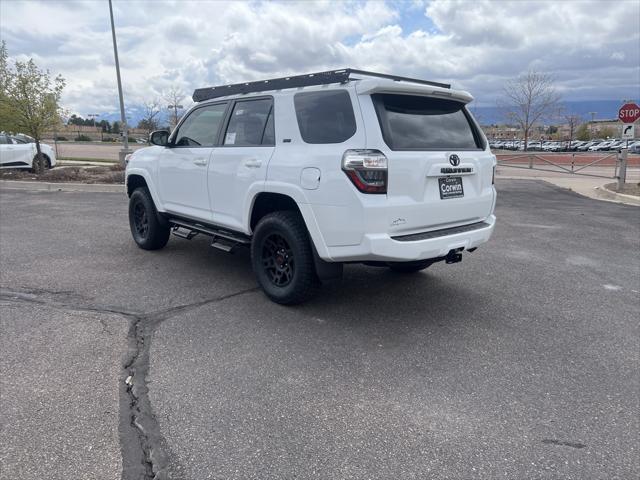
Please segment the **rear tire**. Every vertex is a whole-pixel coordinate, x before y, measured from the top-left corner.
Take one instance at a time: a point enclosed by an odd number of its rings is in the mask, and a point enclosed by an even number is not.
[[[146,250],[155,250],[163,248],[167,244],[170,234],[170,228],[166,225],[161,224],[159,220],[157,211],[149,192],[146,187],[138,187],[131,195],[129,202],[129,219],[131,232],[134,240],[139,247]]]
[[[271,300],[277,303],[286,305],[299,304],[311,298],[316,291],[319,283],[315,270],[312,250],[307,230],[303,220],[297,212],[291,211],[278,211],[264,216],[259,222],[255,229],[251,246],[252,266],[258,282],[265,293]]]
[[[408,274],[409,273],[415,273],[423,270],[429,267],[433,262],[430,260],[418,260],[420,261],[403,262],[399,262],[389,263],[388,267],[395,272]]]

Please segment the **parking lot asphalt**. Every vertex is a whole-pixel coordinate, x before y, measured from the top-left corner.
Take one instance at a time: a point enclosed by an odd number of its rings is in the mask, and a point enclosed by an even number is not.
[[[293,309],[274,305],[256,288],[246,251],[230,255],[209,249],[205,238],[171,240],[162,252],[145,252],[136,248],[128,231],[125,195],[104,193],[0,191],[0,378],[0,478],[120,478],[232,479],[259,478],[504,478],[623,479],[639,477],[640,379],[639,368],[640,208],[591,200],[535,180],[499,180],[496,233],[491,242],[454,265],[437,264],[420,274],[404,276],[382,269],[350,264],[342,281],[325,286],[315,300]],[[123,384],[128,376],[134,388],[128,393]]]

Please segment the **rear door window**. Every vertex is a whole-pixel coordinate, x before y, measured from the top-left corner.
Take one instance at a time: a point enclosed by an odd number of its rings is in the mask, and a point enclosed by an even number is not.
[[[236,102],[232,111],[224,138],[224,146],[255,146],[268,145],[273,146],[275,143],[275,139],[273,117],[273,100],[269,98],[241,101]]]
[[[311,144],[321,144],[342,143],[354,135],[356,131],[355,117],[349,93],[345,90],[329,90],[331,91],[307,92],[297,93],[294,97],[294,102],[297,120],[303,142]]]
[[[464,107],[463,103],[451,100],[412,95],[390,94],[373,94],[372,96],[385,142],[393,150],[466,150],[483,148],[481,138]]]

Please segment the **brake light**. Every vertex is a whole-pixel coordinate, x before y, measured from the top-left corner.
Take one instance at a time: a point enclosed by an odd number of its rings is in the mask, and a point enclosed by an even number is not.
[[[388,162],[386,156],[381,152],[377,150],[371,150],[360,149],[356,150],[347,150],[344,154],[342,160],[342,168],[345,173],[359,191],[364,193],[383,194],[387,193],[387,182]]]

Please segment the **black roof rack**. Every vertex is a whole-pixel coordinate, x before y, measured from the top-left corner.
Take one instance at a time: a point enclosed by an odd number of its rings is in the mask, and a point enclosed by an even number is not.
[[[351,74],[371,76],[398,81],[402,81],[446,88],[450,88],[449,84],[435,82],[412,78],[384,74],[348,68],[346,69],[327,71],[308,74],[284,77],[273,79],[205,88],[196,89],[192,97],[194,102],[198,102],[231,95],[242,94],[265,91],[335,83],[344,83],[357,78],[351,78]]]

